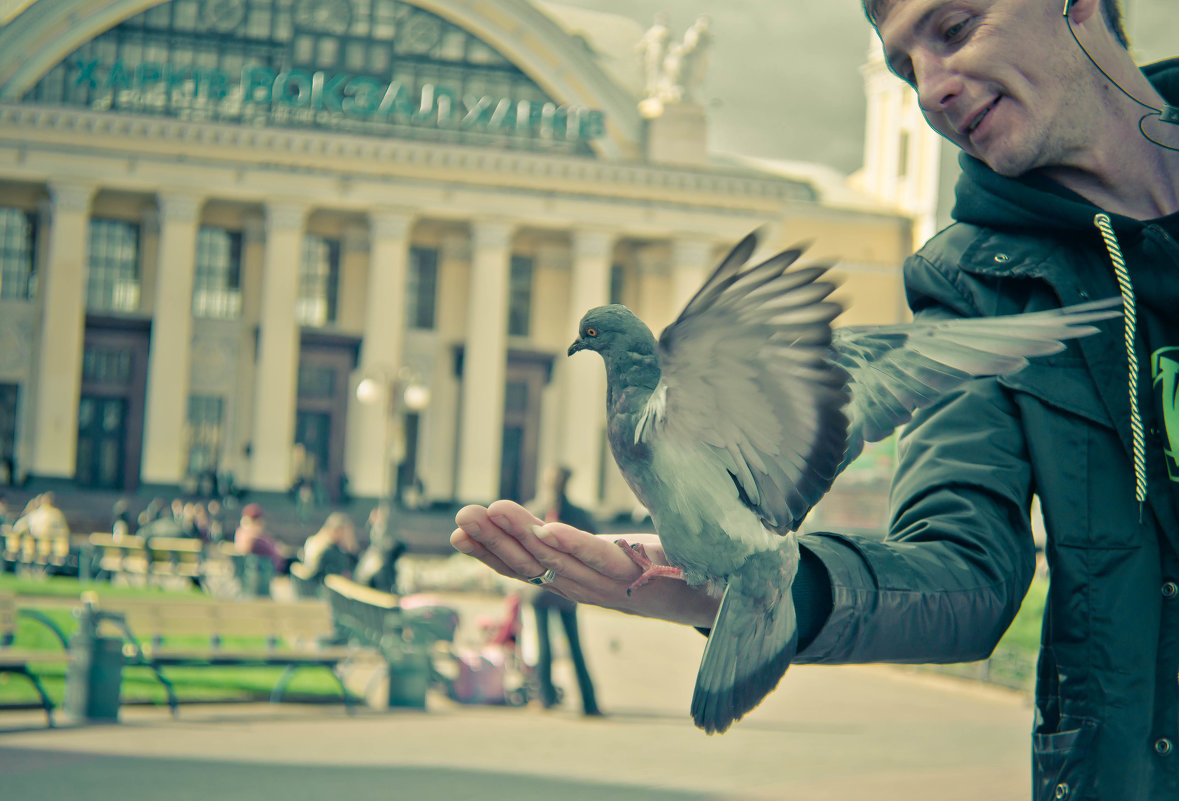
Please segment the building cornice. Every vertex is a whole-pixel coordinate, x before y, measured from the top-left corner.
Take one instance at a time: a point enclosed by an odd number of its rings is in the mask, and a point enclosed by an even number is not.
[[[390,139],[341,133],[227,125],[19,103],[0,104],[0,140],[24,149],[82,146],[90,154],[136,159],[158,157],[248,168],[260,166],[281,167],[291,172],[332,174],[344,180],[358,181],[376,177],[413,179],[608,198],[619,200],[729,208],[748,213],[775,213],[786,203],[813,203],[814,191],[804,182],[732,171],[614,162],[567,156]]]

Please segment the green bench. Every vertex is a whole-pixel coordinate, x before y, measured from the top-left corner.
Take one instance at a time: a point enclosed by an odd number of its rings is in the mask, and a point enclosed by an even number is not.
[[[117,615],[121,622],[115,635],[124,639],[125,664],[151,667],[167,692],[169,705],[175,713],[179,704],[165,671],[174,667],[279,667],[286,668],[271,692],[270,701],[279,702],[296,670],[315,667],[331,671],[339,687],[341,699],[351,714],[353,700],[342,680],[341,665],[357,656],[357,648],[333,644],[335,631],[329,606],[322,601],[218,600],[201,597],[190,600],[171,598],[107,598],[93,604],[96,610]],[[176,639],[198,640],[198,644],[177,643]],[[258,643],[243,646],[242,641]]]
[[[37,691],[50,728],[54,725],[53,712],[55,707],[33,666],[50,664],[63,665],[69,662],[68,644],[65,635],[52,619],[35,609],[20,608],[13,593],[0,592],[0,673],[11,673],[24,676]],[[37,650],[19,647],[15,643],[20,619],[32,619],[51,631],[61,646],[61,651]]]

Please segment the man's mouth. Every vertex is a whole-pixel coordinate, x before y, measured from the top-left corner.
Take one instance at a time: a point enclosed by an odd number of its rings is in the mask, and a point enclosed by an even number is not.
[[[972,135],[994,107],[997,105],[1002,96],[1000,94],[994,101],[984,108],[969,121],[964,130],[966,136]]]

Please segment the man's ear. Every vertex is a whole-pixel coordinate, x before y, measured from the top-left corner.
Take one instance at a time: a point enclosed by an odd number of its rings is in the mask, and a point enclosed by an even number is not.
[[[1064,15],[1068,17],[1073,24],[1083,24],[1096,12],[1100,9],[1103,0],[1064,0]]]

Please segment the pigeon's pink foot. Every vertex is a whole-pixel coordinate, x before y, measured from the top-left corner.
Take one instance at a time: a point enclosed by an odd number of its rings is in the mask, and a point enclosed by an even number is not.
[[[682,569],[671,566],[653,563],[648,557],[644,547],[641,543],[631,545],[623,539],[619,539],[614,542],[644,571],[627,589],[628,596],[636,589],[643,586],[651,579],[657,577],[666,577],[684,580]]]

